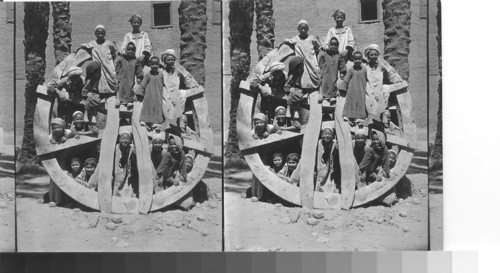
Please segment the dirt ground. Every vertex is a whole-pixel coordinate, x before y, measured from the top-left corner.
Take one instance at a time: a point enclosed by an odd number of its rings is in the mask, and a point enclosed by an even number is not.
[[[87,211],[83,208],[51,207],[47,204],[39,204],[39,198],[48,190],[49,180],[48,176],[36,177],[19,177],[17,183],[16,199],[17,203],[18,250],[25,252],[48,251],[60,252],[89,251],[96,252],[143,251],[222,251],[222,222],[221,151],[220,146],[215,146],[215,152],[203,179],[209,190],[209,200],[197,205],[190,211],[170,210],[143,215],[112,215],[96,212]]]
[[[303,209],[299,207],[287,207],[279,203],[252,202],[250,198],[243,198],[244,193],[250,185],[252,176],[250,171],[230,173],[225,174],[225,249],[229,251],[359,251],[402,250],[428,250],[428,195],[426,167],[426,151],[417,151],[406,176],[412,183],[412,196],[390,207],[380,205],[353,209],[349,211],[340,210],[330,211]]]
[[[8,132],[4,132],[4,145],[3,152],[0,156],[0,252],[8,252],[15,251],[15,202],[14,193],[15,189],[14,174],[14,156],[13,135],[13,131]]]

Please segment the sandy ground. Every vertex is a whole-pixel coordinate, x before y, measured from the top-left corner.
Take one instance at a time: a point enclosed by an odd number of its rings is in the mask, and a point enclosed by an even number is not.
[[[412,183],[412,196],[391,207],[377,206],[353,209],[349,211],[338,210],[332,211],[309,210],[296,207],[287,207],[279,203],[252,202],[251,199],[241,197],[251,183],[251,172],[247,171],[225,175],[225,250],[232,251],[336,251],[424,250],[428,250],[428,199],[426,165],[426,152],[417,152],[407,173],[407,177]]]
[[[172,210],[152,213],[148,215],[108,215],[103,213],[86,211],[82,208],[51,207],[47,204],[40,204],[38,200],[48,189],[49,181],[48,176],[36,177],[22,177],[18,178],[16,191],[18,231],[18,250],[26,252],[45,251],[67,252],[82,251],[108,252],[129,251],[222,251],[222,200],[221,177],[221,146],[215,146],[215,154],[212,158],[203,180],[209,190],[209,200],[199,204],[190,211]]]
[[[15,205],[14,192],[15,190],[14,173],[15,166],[14,161],[13,131],[8,132],[4,132],[4,145],[2,153],[0,156],[0,252],[6,252],[15,251]]]

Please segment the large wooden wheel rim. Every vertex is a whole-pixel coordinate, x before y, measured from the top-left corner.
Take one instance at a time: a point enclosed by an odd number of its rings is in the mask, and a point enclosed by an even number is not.
[[[350,150],[350,153],[342,152],[342,146],[339,142],[341,162],[342,183],[342,195],[334,193],[329,193],[314,191],[314,176],[315,160],[301,161],[300,187],[291,184],[280,178],[265,165],[259,154],[259,150],[303,139],[302,158],[306,155],[310,158],[315,158],[320,130],[322,125],[321,118],[322,109],[320,103],[311,103],[317,101],[317,92],[310,95],[310,109],[309,122],[301,133],[284,132],[280,135],[272,133],[267,139],[257,140],[252,138],[250,133],[252,129],[252,119],[256,103],[257,93],[250,90],[249,82],[243,80],[240,84],[240,97],[237,118],[237,127],[239,147],[252,172],[260,182],[276,195],[293,204],[309,208],[326,209],[332,209],[358,207],[368,203],[384,195],[397,184],[407,171],[413,156],[412,147],[416,141],[416,129],[411,116],[411,98],[408,91],[406,82],[385,87],[389,93],[395,92],[396,96],[400,126],[403,131],[404,138],[388,137],[387,142],[392,143],[399,146],[400,150],[390,178],[385,178],[380,182],[376,182],[354,191],[355,175],[352,171],[345,171],[350,162],[347,158],[352,157],[352,146],[346,147],[344,151]],[[256,70],[262,72],[271,64],[276,61],[283,61],[294,53],[286,46],[281,46],[271,52],[257,64]],[[335,124],[339,141],[343,137],[350,142],[351,130],[342,123],[342,118],[338,119],[339,114],[335,113]],[[344,189],[344,184],[350,184],[352,191]],[[319,122],[313,122],[315,113],[317,118],[319,113]],[[350,166],[351,170],[358,167]]]
[[[139,199],[122,197],[112,196],[111,181],[112,171],[100,171],[99,176],[91,179],[98,179],[98,189],[107,188],[102,192],[89,189],[78,183],[63,171],[57,160],[57,153],[70,150],[91,143],[105,142],[115,144],[119,125],[107,123],[103,135],[116,135],[114,138],[94,138],[83,136],[78,139],[70,139],[62,144],[56,145],[49,143],[49,127],[54,98],[47,95],[46,85],[38,87],[37,92],[38,97],[34,117],[34,135],[37,154],[48,174],[58,187],[76,201],[91,209],[111,213],[146,213],[159,210],[180,201],[201,181],[207,168],[212,153],[213,133],[208,122],[208,108],[203,87],[185,91],[186,98],[192,108],[193,118],[195,122],[195,129],[200,136],[199,141],[184,140],[183,146],[197,152],[193,163],[193,167],[187,178],[187,182],[178,186],[173,186],[153,195],[153,180],[145,181],[143,177],[152,177],[153,173],[150,167],[149,142],[145,128],[138,125],[142,103],[135,103],[132,113],[132,128],[139,166],[145,166],[141,171],[139,168]],[[89,59],[85,52],[81,50],[75,54],[71,54],[55,69],[54,74],[61,76],[63,70],[75,65],[80,66]],[[119,116],[119,109],[114,107],[114,97],[105,101],[109,121],[111,115]],[[105,152],[109,152],[109,145],[101,145],[101,159]],[[100,181],[101,177],[107,177],[105,185]],[[114,131],[109,134],[105,131]]]

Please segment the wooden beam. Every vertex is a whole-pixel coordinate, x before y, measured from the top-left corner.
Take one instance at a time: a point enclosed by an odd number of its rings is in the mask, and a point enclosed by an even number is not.
[[[52,144],[49,142],[50,145],[48,145],[37,147],[37,155],[41,157],[42,157],[46,156],[50,154],[57,153],[69,150],[75,147],[91,143],[95,143],[96,144],[100,142],[102,138],[91,137],[82,135],[79,139],[72,138],[68,139],[65,143],[59,144]],[[48,136],[47,134],[47,138],[48,140]]]
[[[406,81],[402,81],[402,82],[395,83],[390,85],[384,85],[384,88],[388,88],[387,91],[389,93],[397,92],[399,91],[404,92],[408,91],[406,89],[408,88],[408,84]]]
[[[115,97],[107,98],[107,114],[106,127],[105,127],[101,143],[101,148],[99,160],[99,165],[100,171],[98,175],[98,185],[99,207],[101,212],[112,213],[112,208],[113,176],[114,164],[115,148],[117,140],[119,127],[119,109],[115,107]]]
[[[138,211],[142,214],[147,214],[150,210],[152,205],[153,191],[153,182],[155,178],[153,175],[153,165],[151,158],[149,144],[149,140],[146,128],[140,124],[140,117],[143,105],[143,103],[135,101],[134,104],[134,108],[132,114],[132,131],[134,138],[137,160],[137,165],[139,177],[139,198]]]
[[[335,116],[335,121],[336,133],[338,142],[341,172],[341,191],[342,195],[341,200],[341,209],[349,210],[352,206],[354,198],[356,182],[356,170],[355,159],[353,153],[351,132],[349,124],[343,119],[343,111],[345,103],[345,98],[340,96],[337,100],[337,105],[334,116]]]
[[[184,143],[183,146],[188,149],[194,150],[198,152],[203,153],[212,154],[208,152],[209,150],[208,146],[207,148],[203,143],[193,140],[189,139],[183,139]]]
[[[310,108],[309,121],[304,136],[301,157],[300,182],[300,193],[301,205],[306,208],[313,208],[314,202],[314,174],[316,162],[317,145],[322,123],[322,105],[318,103],[319,93],[317,91],[310,94]]]

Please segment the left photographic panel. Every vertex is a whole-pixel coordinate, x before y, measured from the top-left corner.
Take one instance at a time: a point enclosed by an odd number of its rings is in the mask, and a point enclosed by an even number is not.
[[[13,41],[14,35],[14,3],[0,3],[0,20],[2,21],[0,29],[0,34],[5,38],[0,41],[0,46],[2,49],[2,54],[0,54],[0,83],[2,87],[0,91],[2,98],[0,101],[0,252],[11,252],[15,251],[15,193],[14,171],[15,167],[14,154],[14,69],[14,45]]]
[[[222,251],[221,91],[221,23],[220,0],[198,1],[130,2],[56,2],[16,3],[16,146],[20,148],[16,166],[17,244],[19,251],[107,252],[126,251]]]

